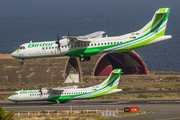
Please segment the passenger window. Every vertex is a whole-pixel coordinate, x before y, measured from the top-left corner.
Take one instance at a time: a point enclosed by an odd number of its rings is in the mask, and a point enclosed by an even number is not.
[[[93,45],[96,46],[96,44]]]
[[[51,49],[51,47],[48,48]]]
[[[108,44],[109,46],[109,43]]]
[[[106,45],[106,43],[103,44]]]
[[[86,46],[86,44],[83,45]]]
[[[76,47],[76,45],[73,46]]]
[[[113,44],[113,42],[110,43]]]
[[[63,49],[63,46],[62,47]]]
[[[48,47],[45,48],[48,49]]]
[[[81,47],[83,47],[83,44],[81,44]]]
[[[70,46],[73,47],[73,45]]]
[[[103,45],[103,43],[100,44]]]
[[[116,42],[113,43],[116,44]]]
[[[24,49],[25,49],[24,45],[23,48]]]
[[[78,47],[80,46],[79,44]]]
[[[122,40],[120,43],[122,44]]]
[[[119,42],[116,43],[119,44]]]
[[[54,49],[54,47],[51,48]]]
[[[57,45],[55,48],[57,49]]]
[[[93,46],[93,44],[90,45]]]
[[[98,43],[98,47],[100,44],[101,43]]]

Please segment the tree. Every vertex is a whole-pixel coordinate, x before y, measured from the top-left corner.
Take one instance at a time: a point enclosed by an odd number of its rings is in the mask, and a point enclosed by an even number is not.
[[[0,106],[0,120],[8,120],[12,119],[13,115],[14,115],[14,111],[11,111],[5,112],[4,108]]]

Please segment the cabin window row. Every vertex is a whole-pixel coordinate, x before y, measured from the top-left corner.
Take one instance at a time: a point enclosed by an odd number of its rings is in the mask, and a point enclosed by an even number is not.
[[[55,95],[68,94],[83,94],[88,92],[73,92],[75,93],[71,92],[73,93],[51,93],[50,95]],[[30,96],[38,96],[43,95],[47,95],[49,94],[30,94]]]
[[[61,46],[61,48],[75,47],[81,47],[94,46],[98,46],[109,45],[118,44],[122,44],[122,42],[109,42],[107,43],[96,43],[92,44],[94,43],[90,44],[78,44],[66,46]],[[57,45],[56,47],[52,46],[54,47],[42,47],[43,50],[48,49],[57,49]]]
[[[122,42],[109,42],[107,43],[96,43],[92,44],[94,43],[90,44],[81,44],[71,45],[68,47],[81,47],[94,46],[98,46],[109,45],[118,44],[122,44]],[[62,46],[62,48],[65,47],[65,48],[69,46]]]

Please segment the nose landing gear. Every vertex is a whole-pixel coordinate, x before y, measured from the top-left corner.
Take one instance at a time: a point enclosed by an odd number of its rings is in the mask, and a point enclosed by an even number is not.
[[[20,65],[23,65],[24,64],[23,60],[25,59],[19,59],[20,63]]]
[[[21,60],[20,65],[23,65],[24,62],[22,61]]]

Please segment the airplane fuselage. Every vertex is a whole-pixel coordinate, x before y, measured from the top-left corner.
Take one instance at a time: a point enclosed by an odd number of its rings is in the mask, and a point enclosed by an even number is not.
[[[102,37],[102,35],[106,32],[100,31],[84,36],[75,37],[67,36],[63,37],[63,39],[59,40],[59,36],[57,41],[35,42],[26,43],[21,45],[19,49],[15,51],[11,54],[13,57],[18,58],[22,61],[25,59],[35,58],[50,57],[66,56],[73,57],[79,57],[81,62],[85,60],[88,61],[90,60],[90,56],[95,55],[102,52],[104,53],[117,52],[123,52],[139,48],[148,45],[162,41],[172,38],[172,36],[170,35],[164,35],[165,33],[167,23],[170,10],[169,8],[162,8],[155,12],[155,13],[151,21],[147,24],[141,29],[135,32],[129,33],[121,36],[109,37]]]
[[[14,102],[33,101],[53,101],[58,103],[59,101],[61,102],[65,102],[69,100],[85,99],[89,99],[94,98],[101,96],[118,92],[122,91],[122,89],[117,89],[118,87],[120,77],[122,70],[120,69],[117,69],[113,70],[107,79],[101,83],[101,84],[90,87],[84,88],[70,87],[72,86],[67,87],[49,88],[43,88],[39,90],[23,90],[17,91],[7,99]]]

